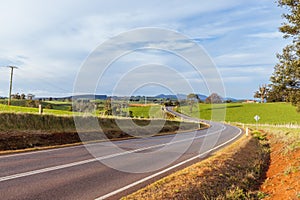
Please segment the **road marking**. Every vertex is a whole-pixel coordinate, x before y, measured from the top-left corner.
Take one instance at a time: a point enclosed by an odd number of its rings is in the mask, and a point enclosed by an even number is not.
[[[96,200],[102,200],[108,198],[126,190],[137,185],[149,180],[160,175],[178,167],[196,159],[217,149],[231,142],[237,138],[242,134],[242,130],[240,128],[239,131],[238,135],[237,135],[231,139],[209,150],[205,152],[193,157],[179,163],[161,171],[149,176],[139,180],[135,182],[123,187],[119,189],[102,196],[95,199]]]
[[[22,156],[35,154],[42,153],[46,153],[54,151],[62,150],[62,149],[64,150],[76,148],[83,147],[83,145],[77,145],[79,146],[66,147],[56,148],[54,149],[40,150],[30,152],[18,153],[6,155],[2,155],[1,154],[0,159],[4,158],[13,157]]]
[[[179,140],[174,142],[166,143],[161,144],[143,148],[135,149],[136,150],[127,151],[110,155],[100,157],[76,162],[50,167],[45,168],[26,172],[0,177],[0,182],[19,178],[38,174],[52,171],[67,168],[85,164],[93,162],[111,158],[115,157],[132,153],[138,152],[155,148],[158,148],[163,146],[170,145],[191,140],[199,139],[200,138],[209,136],[222,131],[226,129],[226,126],[222,126],[224,127],[220,130],[210,133],[211,134],[201,135],[196,137]]]

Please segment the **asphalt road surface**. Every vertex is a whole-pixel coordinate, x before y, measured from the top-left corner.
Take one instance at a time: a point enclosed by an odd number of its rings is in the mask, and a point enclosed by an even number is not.
[[[70,199],[118,199],[123,196],[131,193],[142,187],[171,173],[203,159],[211,154],[212,152],[224,147],[239,137],[243,133],[240,129],[235,127],[218,123],[205,121],[212,126],[208,129],[188,132],[172,135],[133,139],[113,142],[106,142],[70,147],[32,152],[13,154],[0,156],[0,199]],[[180,117],[196,120],[185,116]]]

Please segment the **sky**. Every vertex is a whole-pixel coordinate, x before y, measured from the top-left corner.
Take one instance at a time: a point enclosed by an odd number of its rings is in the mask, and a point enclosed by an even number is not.
[[[113,0],[109,1],[59,0],[44,1],[32,0],[23,1],[11,0],[1,2],[0,11],[0,96],[8,96],[10,70],[4,66],[12,65],[18,67],[14,74],[13,85],[13,93],[31,93],[39,97],[60,97],[72,95],[78,79],[84,68],[97,55],[97,62],[93,67],[102,65],[105,59],[113,54],[103,44],[115,45],[115,52],[119,53],[122,48],[116,39],[122,40],[122,44],[129,39],[123,36],[129,33],[130,38],[137,37],[134,44],[127,46],[123,50],[134,50],[115,59],[97,79],[94,69],[87,73],[85,81],[89,82],[89,77],[95,76],[95,86],[85,85],[86,91],[82,90],[80,92],[93,92],[98,94],[137,95],[156,95],[162,93],[184,93],[186,88],[181,86],[187,83],[194,92],[207,95],[215,91],[209,85],[213,77],[208,77],[205,71],[209,69],[224,88],[224,96],[238,98],[252,99],[254,93],[261,84],[269,83],[269,78],[277,61],[276,56],[288,42],[282,38],[282,34],[277,30],[283,21],[281,16],[286,10],[277,6],[274,0],[254,0],[250,1],[232,0],[218,0],[210,1],[198,0],[182,1],[178,0],[170,1],[153,0],[149,1],[121,1]],[[198,59],[201,63],[205,56],[211,58],[210,69],[206,64],[200,69],[201,75],[197,76],[197,72],[184,58],[174,54],[170,49],[189,49],[194,42],[204,50]],[[163,36],[152,33],[144,34],[142,38],[135,30],[142,30],[149,27],[165,30]],[[192,41],[186,42],[179,42],[172,37],[168,37],[168,32],[180,34]],[[144,49],[135,50],[137,42],[145,44]],[[167,43],[162,42],[163,38],[167,39]],[[129,87],[130,91],[124,92]],[[187,88],[186,94],[190,92]]]

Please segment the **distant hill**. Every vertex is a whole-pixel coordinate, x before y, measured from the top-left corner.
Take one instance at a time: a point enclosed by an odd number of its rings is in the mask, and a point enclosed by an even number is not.
[[[74,99],[92,99],[101,100],[105,100],[109,97],[106,95],[97,95],[89,94],[86,94],[82,95],[77,95],[65,97],[55,97],[51,99],[55,100]],[[177,100],[183,100],[187,98],[187,95],[185,94],[170,95],[168,94],[161,94],[148,98],[164,99]],[[242,100],[229,97],[222,98],[224,102],[225,101],[239,102]],[[201,94],[197,94],[199,98],[201,101],[205,101],[208,96]],[[140,100],[138,99],[144,99],[144,97],[138,96],[133,96],[129,98]],[[114,99],[119,99],[123,100],[128,98],[126,97],[119,97],[115,96]],[[45,99],[49,99],[47,98],[42,98]],[[37,97],[34,99],[38,99]]]
[[[228,97],[224,98],[223,97],[223,101],[228,101],[237,102],[241,100],[239,100],[234,98]]]
[[[107,95],[99,95],[87,94],[85,95],[76,95],[67,97],[59,98],[56,99],[69,99],[71,98],[76,100],[77,99],[90,99],[103,100],[107,99]]]
[[[199,98],[201,101],[205,101],[205,100],[208,96],[201,94],[197,94]]]
[[[156,96],[155,97],[155,98],[170,99],[178,99],[180,100],[188,98],[186,97],[188,96],[184,94],[170,95],[161,94]],[[197,94],[200,99],[200,100],[204,101],[207,97],[206,95],[201,94]]]
[[[156,95],[155,98],[168,99],[175,99],[179,98],[175,95],[171,95],[159,94],[160,95]]]

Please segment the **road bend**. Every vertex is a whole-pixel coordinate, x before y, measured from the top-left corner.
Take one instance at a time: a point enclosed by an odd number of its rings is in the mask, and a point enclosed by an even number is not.
[[[4,200],[33,199],[51,200],[56,199],[118,199],[123,196],[131,193],[165,176],[176,171],[208,157],[211,153],[224,147],[234,141],[242,134],[242,130],[236,127],[220,123],[207,121],[202,121],[210,125],[208,129],[186,132],[178,134],[141,138],[110,142],[105,142],[69,147],[39,151],[6,155],[0,156],[0,198]],[[170,112],[182,118],[199,122],[200,121],[175,112],[169,108],[165,108]]]

